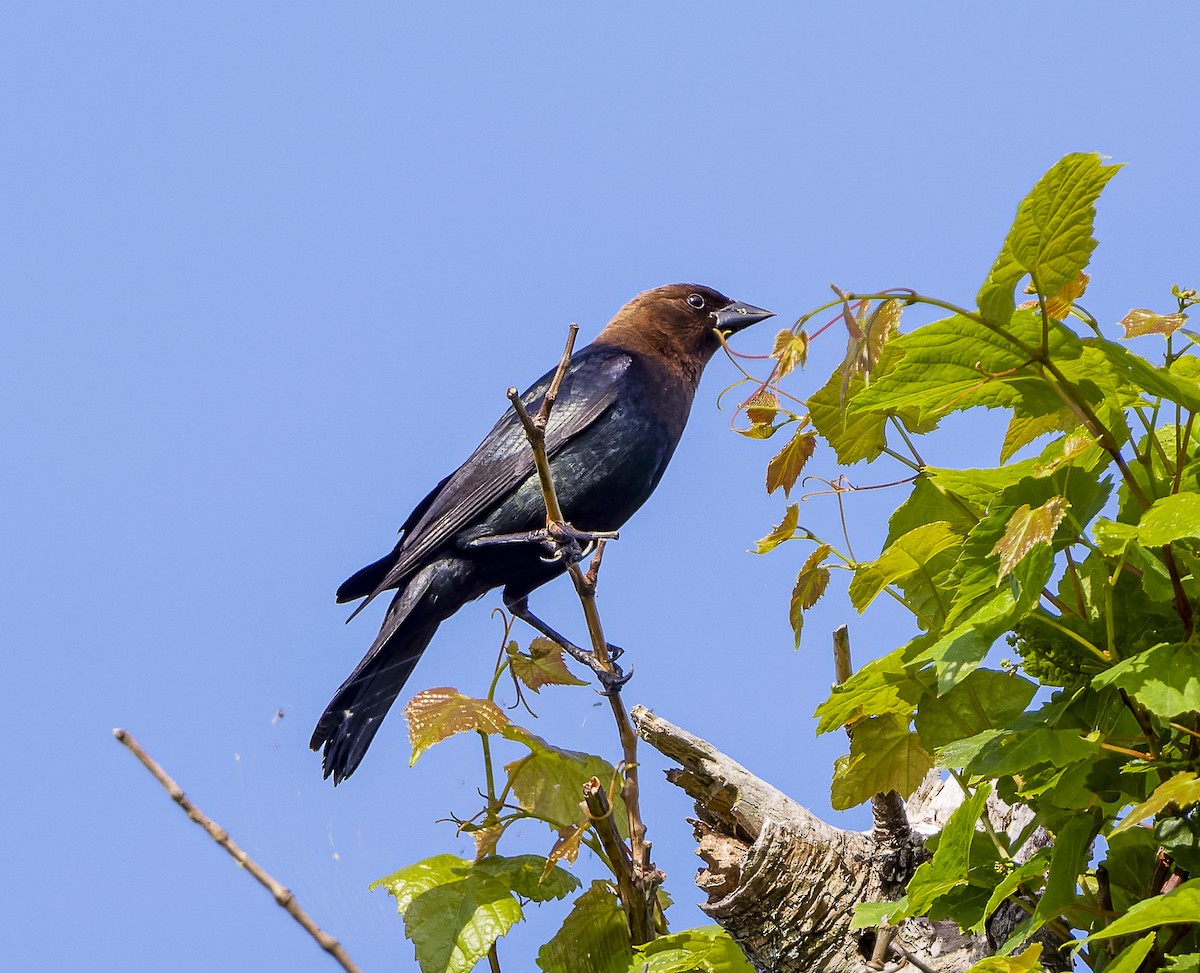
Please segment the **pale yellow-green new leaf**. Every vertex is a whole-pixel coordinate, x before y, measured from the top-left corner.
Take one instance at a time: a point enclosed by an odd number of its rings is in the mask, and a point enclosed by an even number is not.
[[[786,498],[790,492],[808,460],[812,456],[816,446],[816,433],[800,428],[779,453],[769,462],[766,473],[766,488],[769,495],[782,486]]]
[[[1171,335],[1185,324],[1188,316],[1183,313],[1159,314],[1146,308],[1136,308],[1129,311],[1119,323],[1123,330],[1126,339],[1149,334]]]
[[[1123,820],[1111,833],[1115,834],[1130,829],[1142,821],[1159,813],[1169,804],[1173,803],[1182,808],[1200,802],[1200,782],[1194,772],[1180,772],[1158,786],[1148,799],[1130,810]]]
[[[793,503],[787,507],[783,520],[765,537],[756,542],[755,553],[764,554],[772,550],[780,544],[794,536],[798,526],[798,504]]]
[[[794,334],[790,329],[784,329],[777,334],[771,354],[777,361],[776,378],[781,379],[790,373],[797,367],[802,367],[806,362],[809,340],[808,335],[803,331]]]
[[[420,692],[410,700],[404,711],[408,725],[412,751],[410,766],[415,764],[421,754],[431,746],[455,734],[476,729],[486,733],[501,733],[510,722],[498,706],[488,700],[469,697],[450,687],[438,687]]]
[[[1034,943],[1017,956],[992,956],[978,962],[969,968],[968,973],[1038,973],[1044,969],[1040,962],[1042,947],[1040,943]]]
[[[1006,577],[1037,543],[1050,543],[1069,506],[1065,498],[1055,496],[1035,510],[1025,503],[1010,517],[1004,534],[991,551],[992,556],[998,553],[1001,557],[999,579]]]

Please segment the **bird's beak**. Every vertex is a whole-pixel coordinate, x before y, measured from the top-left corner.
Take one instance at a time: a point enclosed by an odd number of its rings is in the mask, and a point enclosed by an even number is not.
[[[755,323],[774,316],[774,313],[748,304],[733,301],[724,307],[716,311],[712,315],[715,320],[715,327],[722,331],[733,333],[737,332]]]

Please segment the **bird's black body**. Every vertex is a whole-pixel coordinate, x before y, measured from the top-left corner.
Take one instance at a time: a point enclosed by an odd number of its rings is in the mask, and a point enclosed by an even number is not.
[[[564,561],[545,561],[545,549],[534,544],[472,544],[485,537],[530,532],[546,526],[546,512],[530,446],[514,410],[510,408],[466,462],[442,482],[416,507],[402,528],[402,538],[390,554],[353,575],[337,591],[338,602],[371,597],[391,588],[397,590],[375,643],[330,703],[311,737],[313,750],[324,746],[324,772],[338,782],[354,772],[381,722],[440,623],[466,603],[501,585],[510,605],[566,570]],[[683,432],[701,370],[717,346],[713,327],[736,330],[770,313],[736,304],[713,290],[692,285],[673,285],[645,293],[626,306],[593,343],[572,357],[546,428],[546,450],[564,518],[581,530],[600,532],[618,529],[652,494]],[[531,414],[538,409],[552,378],[550,371],[521,397]]]

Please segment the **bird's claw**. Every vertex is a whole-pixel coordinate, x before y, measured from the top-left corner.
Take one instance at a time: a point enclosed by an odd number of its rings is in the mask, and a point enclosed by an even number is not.
[[[621,647],[612,643],[606,643],[607,650],[612,661],[614,662],[625,654],[625,650]]]
[[[632,677],[635,671],[632,666],[627,673],[614,663],[612,670],[602,669],[596,670],[597,677],[602,686],[601,695],[609,697],[619,693],[622,688]]]

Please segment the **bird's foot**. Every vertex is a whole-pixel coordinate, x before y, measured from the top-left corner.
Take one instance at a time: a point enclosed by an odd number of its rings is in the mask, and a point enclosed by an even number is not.
[[[544,528],[513,534],[486,535],[470,539],[465,545],[469,549],[500,545],[529,544],[541,547],[547,553],[540,559],[548,563],[564,562],[573,565],[586,557],[600,540],[615,540],[619,536],[617,531],[592,532],[579,530],[565,522],[555,522]]]
[[[541,559],[550,563],[564,561],[568,564],[574,564],[584,559],[601,540],[616,540],[620,535],[615,531],[582,531],[565,522],[551,522],[545,529],[543,545],[547,550],[547,555]]]
[[[633,677],[633,668],[627,674],[614,661],[625,652],[618,646],[607,644],[610,658],[607,666],[602,663],[593,652],[581,648],[569,642],[560,641],[561,647],[576,660],[593,671],[602,687],[601,695],[610,696],[617,692]]]

